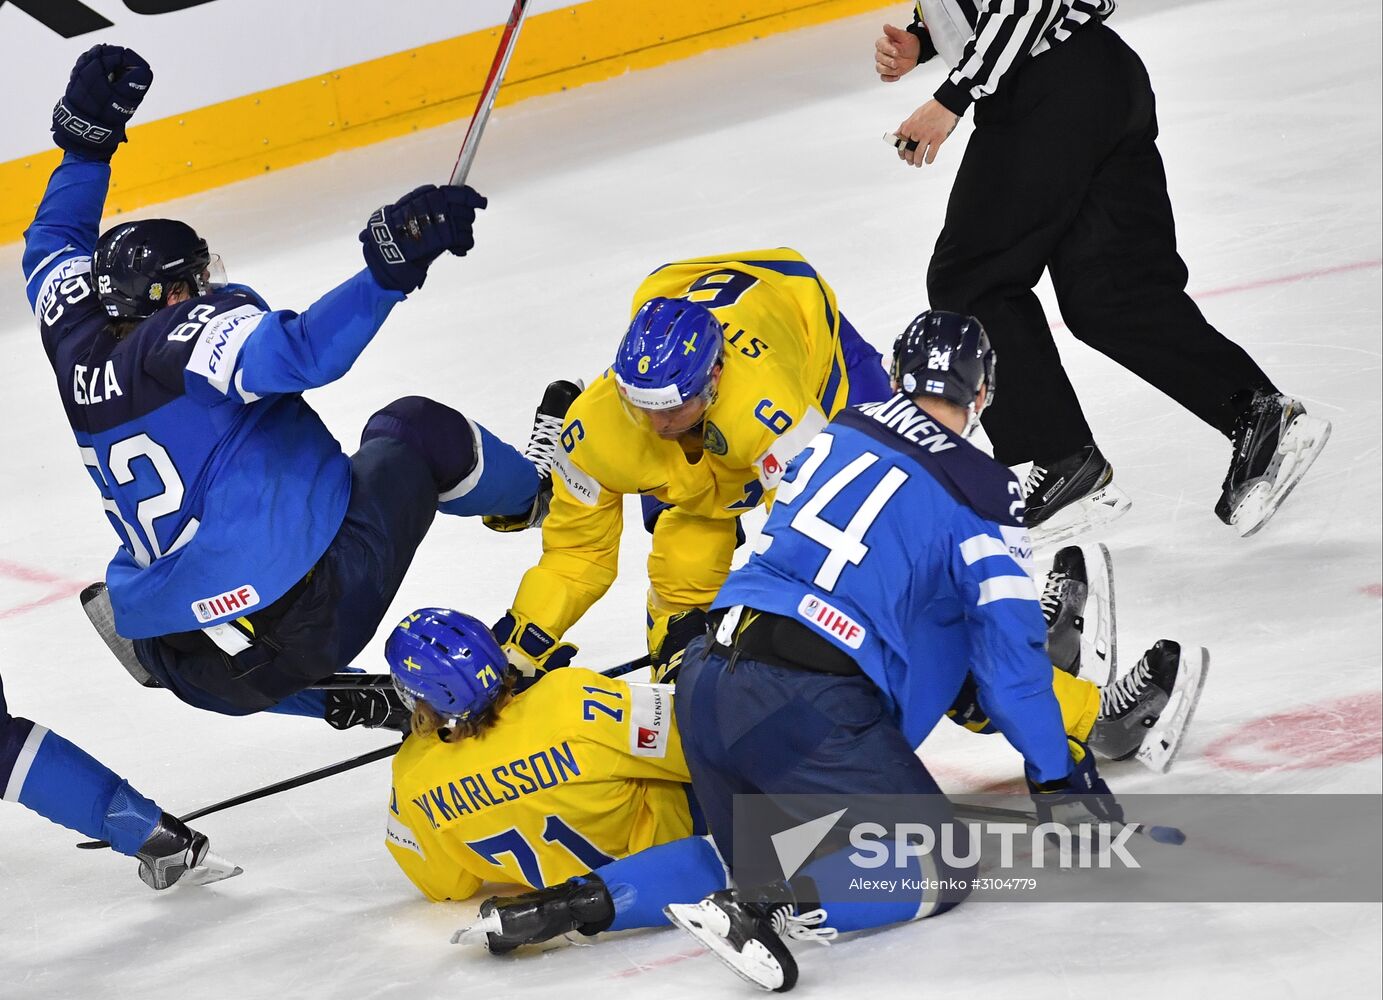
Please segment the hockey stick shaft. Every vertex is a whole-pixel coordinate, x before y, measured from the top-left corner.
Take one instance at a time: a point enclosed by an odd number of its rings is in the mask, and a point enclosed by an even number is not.
[[[309,784],[397,754],[401,746],[401,742],[377,748],[366,753],[246,792],[188,813],[180,818],[184,823],[227,809]],[[93,849],[108,848],[110,844],[104,841],[91,841],[78,844],[79,849]]]
[[[392,679],[390,675],[352,672],[339,672],[310,686],[310,690],[324,691],[387,688],[392,686]],[[651,665],[652,659],[650,655],[646,654],[640,657],[600,671],[607,677],[620,677]]]
[[[954,803],[954,812],[958,817],[973,819],[994,819],[1009,820],[1034,825],[1038,823],[1039,819],[1035,812],[966,803]],[[1134,832],[1160,843],[1178,845],[1184,843],[1186,838],[1184,832],[1175,827],[1135,823],[1126,823]]]
[[[377,760],[395,755],[403,744],[393,744],[244,793],[189,813],[179,818],[185,823],[207,815],[286,791],[354,769]],[[334,690],[389,686],[392,682],[389,675],[354,673],[337,673],[330,680],[311,686],[315,690]],[[607,676],[618,677],[651,664],[651,657],[646,656],[618,665],[605,672]],[[78,848],[86,850],[108,848],[110,843],[103,841],[90,841],[77,844]]]
[[[452,186],[465,183],[476,154],[480,140],[491,113],[499,89],[514,49],[526,12],[528,0],[515,0],[509,18],[470,123],[449,181]]]
[[[324,680],[310,685],[309,690],[323,691],[391,688],[393,683],[391,675],[354,672],[338,672]]]
[[[618,677],[626,675],[640,669],[651,665],[652,659],[651,655],[646,654],[638,658],[601,671],[606,677]]]

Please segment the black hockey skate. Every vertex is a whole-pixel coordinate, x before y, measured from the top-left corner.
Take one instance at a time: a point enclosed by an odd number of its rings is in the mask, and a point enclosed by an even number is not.
[[[525,513],[510,515],[485,515],[482,520],[486,527],[499,532],[512,532],[540,526],[547,515],[552,495],[552,472],[562,427],[569,408],[585,387],[581,381],[556,380],[549,384],[536,410],[530,438],[524,454],[537,470],[540,478],[540,484],[532,507]]]
[[[102,640],[121,664],[134,679],[144,687],[157,688],[162,686],[139,661],[136,655],[133,642],[121,636],[116,632],[111,602],[106,584],[100,580],[85,587],[79,596],[83,609]]]
[[[164,890],[178,883],[197,885],[209,884],[239,875],[243,869],[212,853],[206,836],[190,829],[180,819],[164,812],[153,831],[135,855],[139,862],[139,877],[154,890]]]
[[[1034,462],[1023,483],[1027,523],[1035,543],[1043,545],[1057,544],[1084,532],[1111,522],[1129,510],[1132,501],[1112,482],[1113,470],[1096,445],[1092,444],[1073,454],[1053,463]]]
[[[798,915],[792,905],[781,902],[750,902],[735,888],[717,892],[696,904],[669,904],[663,911],[673,923],[693,936],[742,979],[765,990],[785,993],[794,987],[798,978],[797,965],[784,940],[815,940],[826,945],[837,935],[834,929],[820,926],[827,917],[823,908]]]
[[[355,688],[343,690],[330,690],[326,692],[325,720],[334,728],[343,730],[358,726],[369,728],[383,728],[405,733],[410,729],[411,714],[393,687]]]
[[[1047,626],[1047,646],[1049,658],[1055,667],[1102,685],[1110,683],[1117,673],[1117,641],[1112,564],[1108,550],[1103,544],[1082,546],[1068,546],[1058,551],[1045,581],[1040,604]]]
[[[589,937],[606,930],[615,918],[614,906],[605,884],[598,876],[591,875],[581,879],[572,879],[560,885],[541,889],[510,898],[492,897],[481,903],[478,922],[456,932],[450,941],[455,944],[483,943],[491,954],[505,954],[523,945],[537,944],[574,931]]]
[[[1256,392],[1242,411],[1232,431],[1233,455],[1215,511],[1223,522],[1235,527],[1242,536],[1252,535],[1262,528],[1311,466],[1329,437],[1331,426],[1328,421],[1308,416],[1300,401],[1279,394]]]
[[[1161,640],[1148,650],[1129,674],[1102,690],[1100,712],[1088,741],[1090,747],[1105,757],[1120,760],[1135,756],[1153,771],[1164,773],[1169,770],[1178,752],[1200,697],[1208,671],[1209,657],[1205,648],[1194,647],[1186,649],[1172,640]]]

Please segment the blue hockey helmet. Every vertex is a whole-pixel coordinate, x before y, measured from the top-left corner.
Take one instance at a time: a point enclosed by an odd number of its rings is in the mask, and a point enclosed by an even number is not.
[[[152,219],[118,224],[100,237],[93,255],[92,266],[98,297],[109,316],[120,319],[144,319],[166,306],[169,292],[177,282],[187,283],[193,297],[201,295],[226,282],[219,257],[210,253],[206,242],[188,225],[177,220]]]
[[[708,307],[687,300],[656,297],[641,305],[620,344],[612,370],[621,396],[630,412],[639,422],[652,425],[663,436],[678,436],[669,432],[669,418],[674,426],[678,415],[686,417],[686,427],[671,427],[680,434],[698,424],[706,406],[714,400],[717,384],[716,369],[723,359],[723,327]]]
[[[490,707],[503,689],[503,678],[509,667],[506,657],[488,627],[472,616],[451,609],[423,608],[409,615],[397,625],[386,641],[385,652],[395,688],[410,711],[423,701],[444,717],[446,726],[453,726]]]
[[[995,393],[996,355],[980,322],[973,317],[940,310],[928,310],[918,315],[895,341],[890,374],[896,388],[910,395],[930,395],[939,396],[971,413],[967,434],[973,430],[983,409],[992,404]],[[981,387],[987,389],[983,405],[976,406]]]

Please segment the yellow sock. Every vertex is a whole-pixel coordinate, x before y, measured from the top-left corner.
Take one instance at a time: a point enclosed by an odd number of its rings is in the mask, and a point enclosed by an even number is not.
[[[1059,704],[1066,732],[1071,736],[1083,742],[1087,740],[1099,714],[1100,704],[1100,688],[1093,682],[1075,677],[1054,667],[1053,672],[1053,690]]]

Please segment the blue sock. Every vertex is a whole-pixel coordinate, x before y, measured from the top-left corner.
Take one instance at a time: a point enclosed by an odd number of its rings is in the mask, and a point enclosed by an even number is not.
[[[326,692],[318,690],[304,690],[291,695],[265,710],[272,713],[307,717],[321,720],[325,718],[326,708]]]
[[[141,795],[107,767],[61,736],[35,725],[29,737],[28,746],[36,748],[17,795],[19,802],[50,820],[92,838],[108,840],[117,852],[132,856],[151,834],[161,813],[157,804]]]
[[[665,926],[667,922],[662,910],[668,903],[694,903],[728,885],[728,876],[716,850],[707,837],[688,837],[650,848],[598,868],[595,873],[605,881],[614,902],[616,915],[610,930]]]
[[[480,448],[474,469],[455,487],[439,499],[438,509],[443,513],[460,516],[526,514],[532,506],[540,480],[533,465],[514,447],[502,441],[479,424],[475,424],[480,440]]]
[[[849,381],[847,405],[884,400],[890,398],[892,390],[882,356],[873,346],[863,339],[843,314],[840,318],[840,339]]]
[[[862,870],[851,858],[854,849],[845,849],[818,859],[805,866],[800,874],[810,877],[816,884],[819,902],[828,915],[824,924],[842,933],[880,927],[936,915],[959,904],[969,893],[969,879],[975,870],[953,871],[930,856],[924,858],[910,854],[903,866],[896,866],[892,857],[882,866],[871,871]],[[875,892],[872,899],[860,899],[861,891],[851,888],[851,882],[861,877],[896,882],[896,890]],[[941,890],[934,885],[918,886],[918,882],[936,883],[949,878],[956,879],[956,888]]]

